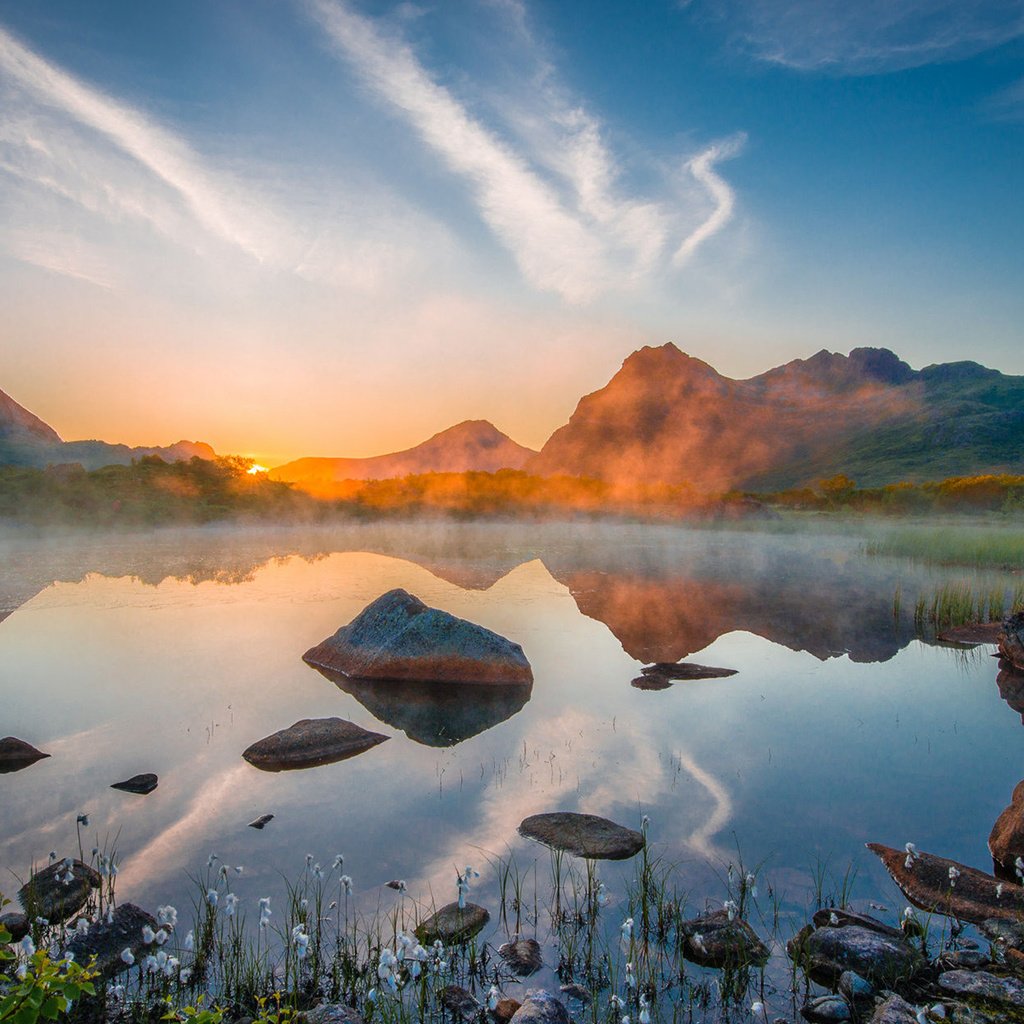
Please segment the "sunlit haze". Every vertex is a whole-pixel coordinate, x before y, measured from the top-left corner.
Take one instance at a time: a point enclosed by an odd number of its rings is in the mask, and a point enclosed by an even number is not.
[[[1024,20],[1018,0],[862,0],[654,0],[646,4],[527,2],[380,3],[337,0],[184,0],[171,4],[57,1],[0,8],[0,387],[65,437],[162,446],[186,437],[272,465],[305,455],[367,456],[406,448],[459,421],[486,418],[521,444],[538,449],[586,393],[602,387],[634,348],[669,342],[741,379],[821,349],[888,346],[913,366],[964,359],[1024,374],[1024,189]]]

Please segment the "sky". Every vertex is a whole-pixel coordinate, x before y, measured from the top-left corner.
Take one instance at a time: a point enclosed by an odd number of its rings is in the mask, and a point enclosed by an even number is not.
[[[366,456],[408,447],[460,420],[486,418],[520,442],[538,449],[585,394],[604,385],[634,348],[670,342],[739,379],[820,350],[885,345],[916,367],[965,358],[1021,375],[1024,365],[1024,0],[647,0],[641,2],[505,0],[381,3],[364,0],[90,0],[0,3],[0,387],[68,438],[155,445],[189,438],[272,465],[303,455]]]

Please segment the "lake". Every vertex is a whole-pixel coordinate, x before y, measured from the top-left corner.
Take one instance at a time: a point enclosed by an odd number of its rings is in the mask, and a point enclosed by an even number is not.
[[[307,852],[326,866],[342,852],[358,898],[373,907],[404,899],[383,884],[405,879],[410,901],[438,905],[455,898],[456,872],[469,863],[478,871],[471,898],[495,909],[495,858],[513,854],[540,889],[549,884],[549,854],[515,832],[525,816],[547,810],[591,811],[635,828],[649,815],[652,848],[676,869],[695,911],[725,899],[728,864],[754,865],[780,916],[783,940],[804,923],[820,888],[826,897],[850,883],[855,904],[894,922],[905,902],[865,843],[905,844],[990,870],[985,840],[1023,772],[1021,712],[1001,699],[989,647],[969,650],[921,643],[907,618],[893,619],[893,594],[899,582],[905,605],[945,580],[1000,578],[865,556],[865,528],[835,525],[802,532],[613,524],[376,524],[315,528],[208,528],[119,535],[3,536],[0,605],[1,734],[19,736],[53,756],[0,779],[0,890],[10,896],[32,864],[77,850],[76,816],[88,814],[83,846],[118,849],[118,895],[147,907],[168,903],[187,908],[210,853],[245,870],[232,885],[249,906],[303,871]],[[397,587],[521,643],[535,674],[529,699],[378,683],[337,686],[300,658],[384,591]],[[300,771],[264,773],[241,759],[247,745],[301,718],[343,717],[390,739],[352,759]],[[679,682],[656,692],[630,686],[644,664],[684,659],[738,670],[729,678]],[[150,770],[161,782],[148,797],[111,790],[111,783]],[[616,910],[633,869],[628,863],[601,865]],[[275,817],[261,832],[246,824],[265,812]]]

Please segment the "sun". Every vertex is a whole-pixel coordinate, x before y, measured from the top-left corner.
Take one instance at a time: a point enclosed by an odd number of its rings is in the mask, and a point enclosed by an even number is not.
[[[267,473],[269,468],[256,463],[253,463],[247,471],[248,475],[255,475],[261,473]]]

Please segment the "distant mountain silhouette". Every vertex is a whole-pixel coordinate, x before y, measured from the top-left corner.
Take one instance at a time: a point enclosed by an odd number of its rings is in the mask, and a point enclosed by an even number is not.
[[[211,446],[203,442],[179,441],[169,446],[145,447],[132,447],[95,440],[63,441],[53,428],[0,391],[0,464],[17,465],[44,468],[48,465],[78,463],[88,470],[115,464],[129,464],[132,460],[153,454],[167,461],[185,461],[195,456],[206,459],[214,459],[216,454]]]
[[[745,381],[730,379],[671,344],[632,353],[606,387],[583,398],[567,424],[555,432],[526,469],[538,475],[569,473],[625,483],[690,483],[700,490],[719,491],[735,487],[769,490],[805,484],[843,472],[864,486],[1002,471],[1024,472],[1024,381],[969,362],[935,365],[916,372],[887,349],[860,348],[846,356],[822,351],[807,360],[796,360]]]
[[[270,473],[271,478],[294,483],[311,490],[326,488],[343,480],[386,479],[433,472],[459,473],[471,471],[494,472],[503,469],[520,469],[536,452],[518,444],[487,421],[476,420],[462,422],[435,435],[415,447],[395,453],[365,458],[303,458],[275,468]]]

